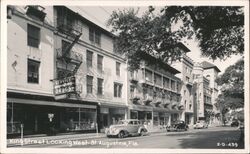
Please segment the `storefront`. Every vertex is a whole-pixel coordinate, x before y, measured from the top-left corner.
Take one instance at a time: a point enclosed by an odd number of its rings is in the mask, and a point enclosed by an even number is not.
[[[35,134],[46,133],[51,125],[52,125],[56,132],[66,132],[83,131],[87,131],[96,130],[97,116],[97,109],[96,105],[84,104],[84,102],[68,102],[70,103],[65,102],[61,102],[40,100],[26,99],[16,98],[7,98],[7,134],[19,134],[21,130],[21,123],[23,126],[24,135],[29,134]]]
[[[189,125],[192,124],[194,124],[194,117],[192,112],[185,112],[185,123]]]
[[[118,122],[118,121],[126,119],[126,112],[127,108],[124,104],[124,106],[109,106],[106,104],[101,104],[100,111],[100,117],[99,126],[101,130],[102,128],[102,131],[106,128],[113,124],[117,124]]]
[[[179,114],[177,113],[172,113],[171,116],[171,124],[172,124],[179,120]]]
[[[170,116],[169,109],[157,107],[153,108],[154,112],[153,113],[153,122],[154,126],[163,126],[170,125]]]
[[[140,122],[144,124],[151,125],[152,123],[153,116],[152,118],[153,109],[154,108],[142,105],[134,105],[134,104],[129,106],[129,114],[128,118],[131,119],[136,119],[140,120]]]

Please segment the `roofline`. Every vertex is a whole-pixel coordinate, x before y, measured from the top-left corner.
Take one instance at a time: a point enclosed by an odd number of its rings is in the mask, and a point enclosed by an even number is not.
[[[176,46],[181,48],[184,49],[184,50],[186,53],[191,51],[188,47],[181,42],[178,42],[176,45]]]
[[[164,67],[161,68],[166,69],[170,71],[171,73],[175,74],[182,73],[165,62],[161,61],[163,60],[158,59],[155,57],[145,52],[141,52],[140,55],[141,53],[142,58],[147,57],[151,58],[151,59],[156,61],[156,65],[158,63],[163,65]]]
[[[111,32],[104,28],[91,21],[82,15],[77,12],[66,6],[62,5],[64,7],[72,11],[73,12],[82,19],[86,21],[88,24],[92,24],[93,25],[104,32],[108,35],[113,38],[116,38],[117,36]]]
[[[214,68],[219,72],[221,72],[219,68],[216,66],[210,66],[212,67],[208,67],[204,68],[203,66],[203,69],[207,69]]]

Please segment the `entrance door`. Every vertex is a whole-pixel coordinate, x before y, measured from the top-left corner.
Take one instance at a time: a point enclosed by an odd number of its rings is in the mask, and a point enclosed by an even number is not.
[[[101,119],[101,128],[108,127],[108,114],[102,114]]]

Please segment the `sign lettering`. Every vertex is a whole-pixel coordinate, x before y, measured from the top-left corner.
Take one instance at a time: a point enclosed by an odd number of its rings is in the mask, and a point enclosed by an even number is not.
[[[76,90],[75,77],[73,76],[71,77],[67,77],[63,79],[58,80],[54,80],[54,95],[57,95],[55,96],[69,93],[74,93]]]

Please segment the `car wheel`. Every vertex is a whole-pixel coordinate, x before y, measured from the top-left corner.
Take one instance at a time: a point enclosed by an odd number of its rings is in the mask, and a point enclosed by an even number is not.
[[[125,135],[124,131],[120,131],[118,135],[119,138],[124,138],[125,136]]]
[[[146,134],[146,131],[142,129],[140,132],[140,135],[143,136]]]

